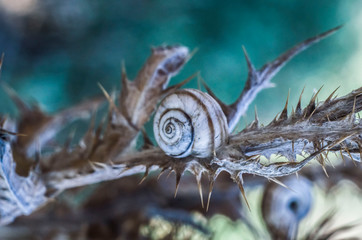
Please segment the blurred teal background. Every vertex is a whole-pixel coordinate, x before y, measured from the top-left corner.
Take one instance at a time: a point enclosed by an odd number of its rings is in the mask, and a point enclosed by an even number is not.
[[[101,93],[97,85],[99,81],[107,90],[120,89],[120,61],[125,60],[129,77],[133,78],[149,54],[151,46],[163,44],[182,44],[199,51],[171,83],[179,82],[199,70],[206,81],[221,99],[228,103],[234,102],[244,85],[247,74],[247,70],[241,47],[244,45],[256,67],[260,67],[300,41],[320,33],[341,24],[345,24],[344,28],[331,37],[312,47],[291,61],[273,80],[278,87],[263,91],[252,104],[257,106],[261,121],[265,123],[269,121],[281,110],[290,88],[291,94],[291,103],[295,105],[302,89],[305,85],[304,102],[308,101],[314,90],[324,86],[320,99],[326,97],[331,91],[340,86],[339,94],[344,94],[353,89],[361,86],[362,38],[362,2],[357,0],[343,1],[330,0],[310,1],[273,0],[233,1],[190,1],[132,0],[125,1],[47,0],[0,0],[0,51],[5,53],[5,61],[2,72],[2,81],[5,81],[27,100],[38,102],[47,112],[53,112],[71,105],[84,99]],[[14,114],[14,106],[0,89],[0,112]],[[251,122],[254,106],[248,112],[246,120]],[[186,87],[197,87],[197,82],[193,81]]]

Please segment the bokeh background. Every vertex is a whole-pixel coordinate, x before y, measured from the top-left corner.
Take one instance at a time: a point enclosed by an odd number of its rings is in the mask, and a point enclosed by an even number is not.
[[[150,52],[150,47],[162,44],[182,44],[198,51],[177,77],[172,79],[171,84],[179,82],[197,71],[221,99],[229,104],[236,99],[246,81],[247,71],[242,49],[243,44],[256,67],[260,67],[300,41],[342,24],[345,26],[332,36],[315,45],[295,58],[280,71],[273,80],[277,87],[263,91],[252,104],[257,106],[261,122],[267,123],[283,108],[289,89],[291,102],[295,107],[300,93],[305,86],[304,103],[308,101],[315,90],[325,86],[319,96],[321,100],[328,96],[335,88],[340,87],[338,94],[343,95],[362,85],[362,2],[358,0],[332,0],[306,1],[280,0],[205,1],[117,0],[0,0],[0,52],[5,52],[5,60],[0,78],[15,89],[27,101],[36,102],[45,110],[51,113],[90,97],[102,94],[96,82],[101,83],[107,90],[120,89],[121,61],[125,61],[128,74],[131,79],[135,76]],[[15,107],[0,88],[0,113],[16,115]],[[327,205],[320,199],[325,209],[334,204],[346,205],[344,200],[329,200]],[[245,115],[245,121],[250,123],[254,114],[254,106]],[[362,213],[361,200],[353,203],[354,212]],[[197,87],[197,83],[194,79],[186,87]],[[241,228],[227,225],[235,230],[237,235]],[[351,215],[346,208],[343,216]],[[238,128],[246,126],[243,120]],[[258,193],[249,193],[257,199]],[[354,192],[352,186],[345,191]],[[213,227],[221,228],[220,222]],[[349,194],[354,200],[355,195]]]
[[[254,103],[258,107],[262,121],[268,121],[283,107],[289,88],[291,92],[291,102],[296,102],[303,87],[306,86],[305,101],[309,100],[313,90],[325,85],[320,98],[328,95],[332,89],[340,86],[339,94],[343,94],[361,85],[361,42],[362,3],[357,0],[343,1],[331,0],[309,1],[272,0],[234,1],[184,1],[130,0],[126,1],[46,0],[0,0],[0,51],[6,53],[1,77],[22,96],[27,99],[36,101],[42,105],[45,110],[52,112],[70,105],[88,97],[101,94],[96,82],[102,83],[107,89],[120,89],[121,60],[125,61],[129,76],[133,78],[150,52],[150,47],[162,44],[183,44],[192,49],[199,48],[198,52],[178,76],[173,79],[172,83],[178,82],[198,71],[221,99],[229,103],[236,99],[246,80],[247,70],[241,47],[244,45],[256,67],[260,67],[300,41],[341,24],[346,25],[338,33],[309,49],[293,60],[273,79],[278,87],[262,92]],[[0,112],[13,112],[13,106],[4,94],[0,95]],[[194,80],[188,87],[198,86]],[[253,108],[247,116],[252,115]]]

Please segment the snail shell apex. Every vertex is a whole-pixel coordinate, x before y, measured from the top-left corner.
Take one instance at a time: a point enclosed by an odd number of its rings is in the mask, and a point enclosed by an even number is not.
[[[156,112],[153,126],[155,138],[161,149],[168,155],[177,158],[185,157],[190,155],[203,158],[211,156],[215,150],[222,146],[228,140],[228,126],[226,117],[218,103],[208,94],[194,89],[181,89],[165,97],[160,104]]]

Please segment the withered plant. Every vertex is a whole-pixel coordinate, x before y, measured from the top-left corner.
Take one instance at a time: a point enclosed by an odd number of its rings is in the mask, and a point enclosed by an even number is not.
[[[168,86],[170,78],[176,75],[192,56],[185,46],[162,46],[153,48],[150,56],[133,81],[128,80],[124,68],[120,94],[110,94],[100,85],[104,97],[96,97],[52,115],[46,114],[36,106],[30,106],[3,82],[3,87],[16,105],[20,113],[17,119],[2,117],[0,135],[0,224],[7,227],[10,236],[15,240],[35,233],[43,237],[51,238],[61,233],[73,239],[143,238],[141,228],[148,225],[154,216],[160,216],[172,223],[186,224],[208,236],[213,233],[190,215],[195,210],[204,215],[223,214],[233,219],[242,219],[253,228],[241,211],[240,191],[248,207],[247,197],[244,190],[244,178],[250,179],[250,184],[264,184],[268,180],[284,185],[278,178],[300,172],[312,182],[318,182],[329,170],[330,178],[327,185],[348,178],[360,184],[357,167],[349,164],[332,169],[326,164],[329,153],[336,153],[342,157],[360,162],[362,151],[362,122],[358,115],[362,108],[362,87],[342,97],[335,97],[335,91],[324,101],[316,101],[319,90],[311,99],[307,106],[301,107],[301,95],[295,109],[288,115],[288,99],[281,113],[271,122],[265,126],[259,124],[258,116],[255,111],[255,120],[241,131],[229,133],[227,142],[205,159],[191,155],[183,158],[174,158],[165,154],[161,149],[153,144],[144,130],[144,125],[151,117],[160,101],[167,95],[176,91],[195,75],[174,86]],[[205,85],[206,91],[217,101],[226,117],[231,132],[257,95],[262,90],[272,86],[271,80],[287,62],[302,51],[338,30],[338,27],[300,43],[259,69],[255,69],[244,48],[248,71],[248,78],[238,99],[230,105],[225,104]],[[94,114],[88,130],[77,144],[71,144],[73,137],[60,146],[54,142],[60,131],[77,119],[88,118]],[[96,124],[95,111],[108,101],[108,111],[100,123]],[[176,179],[175,199],[169,185],[173,180],[160,175],[166,172],[175,173]],[[273,237],[296,238],[296,229],[288,230]],[[271,156],[285,157],[268,163],[261,161],[262,156],[270,160]],[[321,166],[308,167],[308,163],[315,159]],[[171,231],[162,237],[169,238],[178,233]],[[310,168],[307,174],[301,171],[304,167]],[[344,174],[346,170],[356,174]],[[272,204],[265,200],[264,205]],[[297,156],[301,156],[302,160],[297,160]]]

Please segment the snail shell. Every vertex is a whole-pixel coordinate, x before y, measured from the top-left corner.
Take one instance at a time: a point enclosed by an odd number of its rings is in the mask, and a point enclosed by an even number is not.
[[[267,186],[263,196],[262,207],[262,214],[270,233],[271,233],[273,239],[296,239],[299,224],[302,219],[305,218],[310,210],[313,201],[312,196],[312,184],[308,179],[302,176],[297,178],[293,175],[283,179],[283,183],[287,185],[290,189],[284,187],[271,182]]]
[[[208,94],[194,89],[181,89],[165,97],[161,103],[155,115],[153,127],[156,141],[162,150],[168,155],[176,158],[180,158],[192,155],[192,156],[204,158],[212,155],[212,153],[226,142],[228,138],[228,126],[226,117],[218,103]]]

